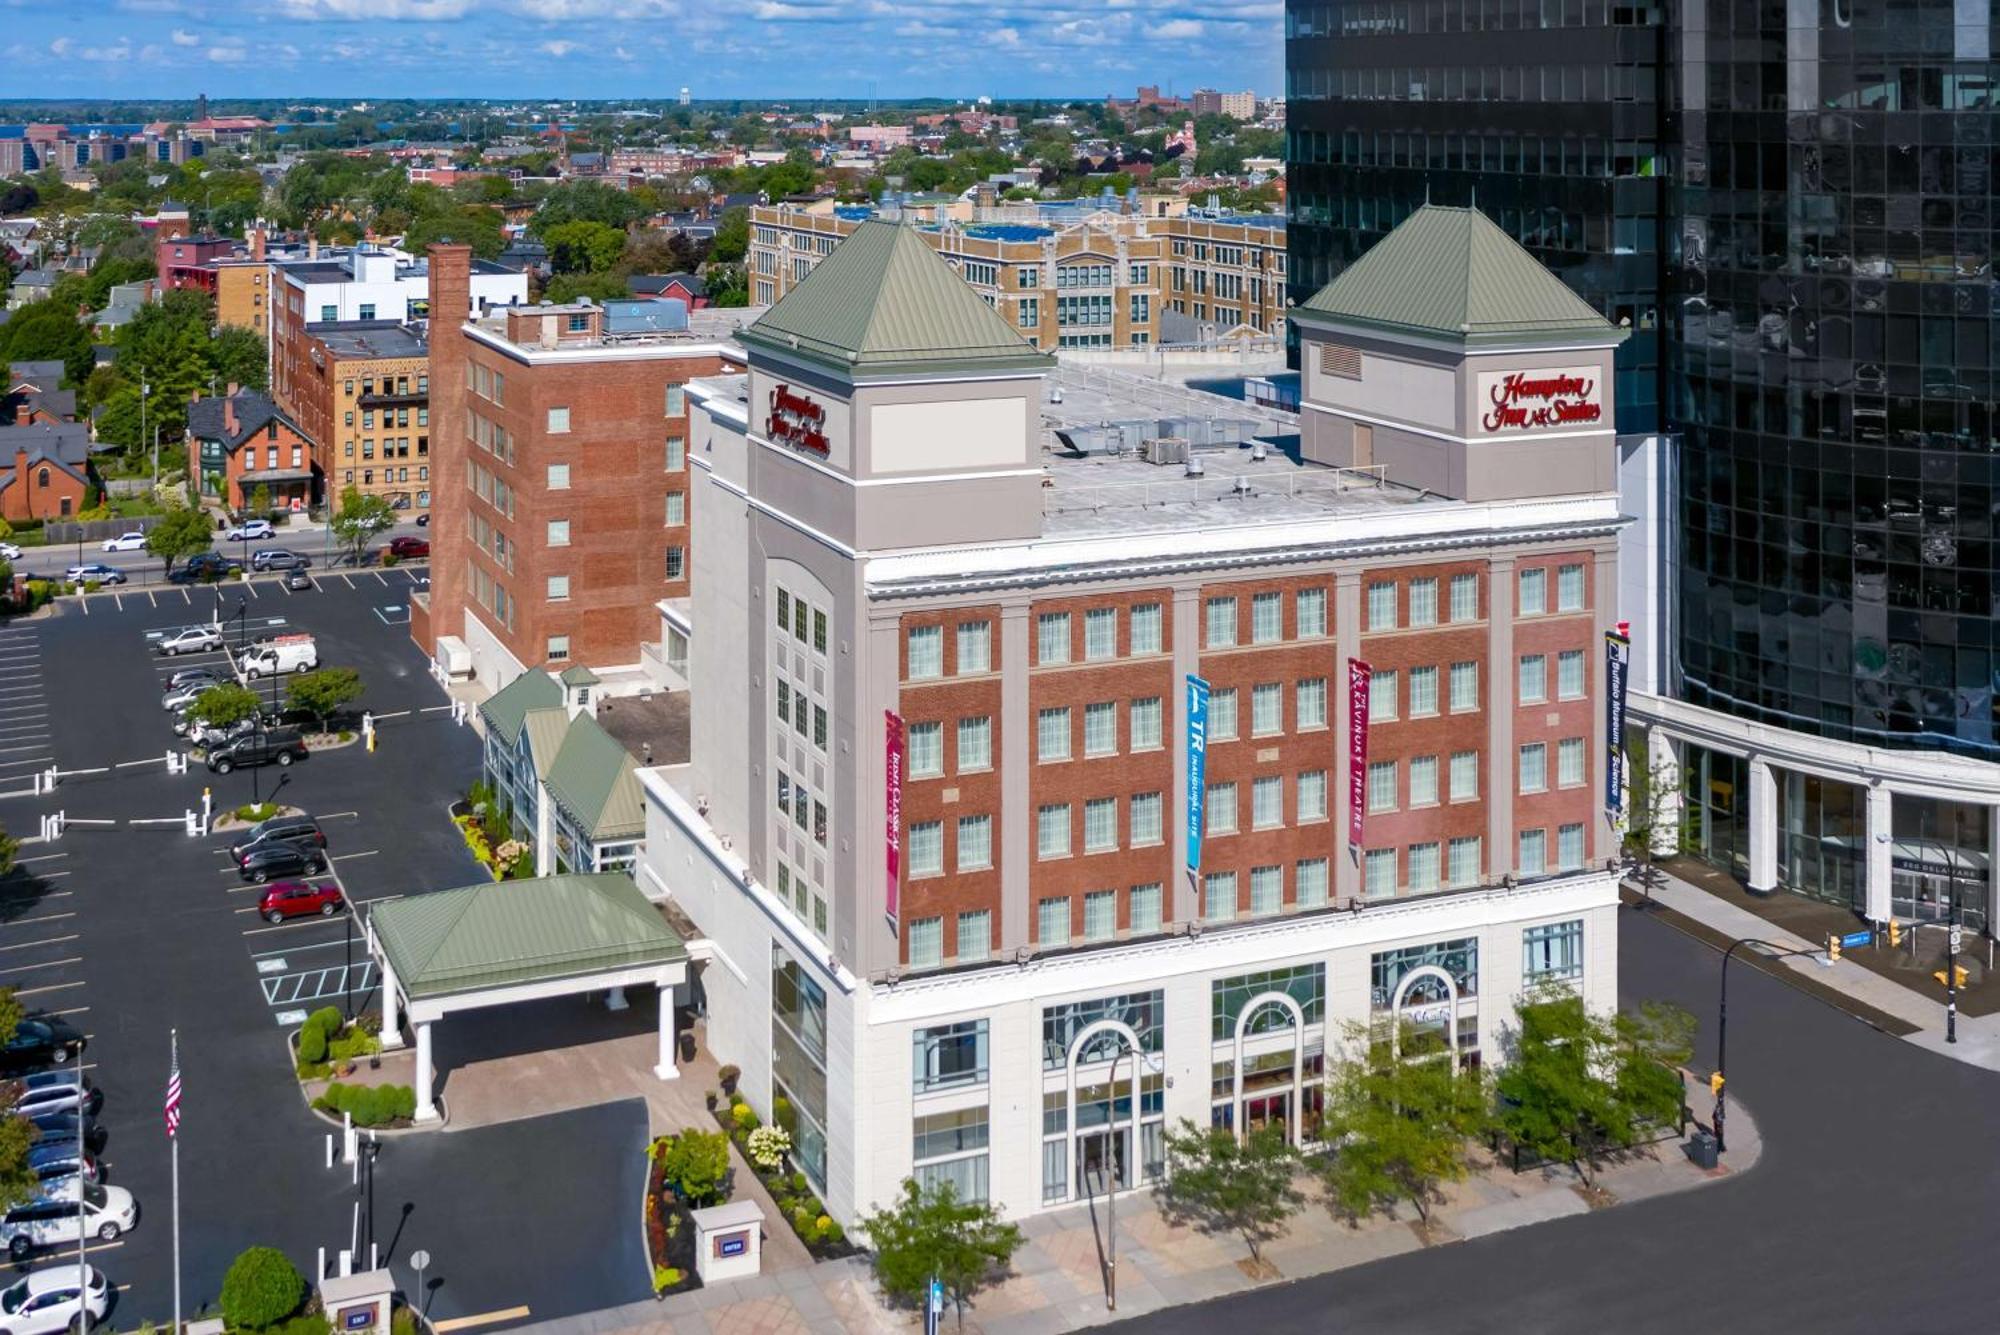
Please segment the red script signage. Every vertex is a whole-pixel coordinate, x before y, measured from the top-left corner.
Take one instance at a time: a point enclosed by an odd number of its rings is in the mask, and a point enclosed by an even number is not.
[[[1486,432],[1534,430],[1602,421],[1602,406],[1597,375],[1592,367],[1499,373],[1484,373],[1478,378],[1482,399],[1486,406],[1480,422]]]
[[[770,392],[765,435],[772,441],[822,456],[829,455],[830,447],[825,430],[826,408],[804,395],[791,391],[788,385],[778,384]]]

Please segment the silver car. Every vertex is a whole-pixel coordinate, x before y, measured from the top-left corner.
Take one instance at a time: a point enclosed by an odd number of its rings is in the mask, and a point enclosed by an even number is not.
[[[212,652],[223,648],[224,642],[221,631],[213,626],[191,626],[163,635],[156,643],[158,653],[171,656],[187,653]]]

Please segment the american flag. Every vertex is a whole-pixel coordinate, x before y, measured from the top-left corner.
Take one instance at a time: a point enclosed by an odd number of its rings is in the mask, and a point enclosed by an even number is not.
[[[182,1084],[176,1045],[166,1091],[164,1107],[164,1118],[167,1133],[170,1139],[176,1137],[181,1115],[180,1111],[182,1092]]]

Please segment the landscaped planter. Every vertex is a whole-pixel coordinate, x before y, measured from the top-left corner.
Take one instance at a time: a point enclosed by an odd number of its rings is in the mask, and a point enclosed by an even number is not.
[[[652,1268],[651,1280],[657,1300],[703,1286],[696,1270],[696,1232],[688,1205],[666,1179],[663,1158],[655,1151],[659,1141],[648,1144],[646,1182],[642,1206],[642,1226],[646,1236],[648,1260]]]
[[[531,850],[524,841],[513,838],[509,831],[494,828],[501,819],[488,807],[483,816],[475,814],[474,804],[459,800],[450,806],[451,819],[473,856],[496,881],[531,877],[534,873],[534,858]],[[503,849],[511,854],[505,860],[499,856]]]
[[[234,810],[216,814],[211,827],[214,832],[223,832],[250,828],[258,822],[239,817]],[[287,816],[304,814],[303,809],[295,806],[276,806],[269,816],[259,819],[266,819],[281,815]]]
[[[733,1103],[720,1103],[710,1109],[746,1163],[762,1183],[776,1205],[778,1212],[816,1261],[833,1260],[855,1255],[859,1249],[846,1238],[843,1227],[832,1219],[802,1173],[788,1170],[788,1162],[770,1170],[757,1163],[750,1150],[750,1135],[761,1124],[739,1094]],[[748,1116],[735,1111],[740,1107]]]

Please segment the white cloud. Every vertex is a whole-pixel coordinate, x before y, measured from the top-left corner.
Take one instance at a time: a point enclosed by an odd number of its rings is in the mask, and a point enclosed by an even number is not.
[[[399,20],[436,21],[457,19],[465,16],[473,7],[471,0],[280,0],[279,9],[287,17],[298,20],[394,21]]]
[[[128,39],[121,37],[115,44],[108,46],[87,46],[77,53],[85,61],[109,63],[117,63],[127,61],[132,57],[133,50]]]
[[[987,34],[987,40],[990,44],[1002,47],[1015,48],[1021,46],[1021,37],[1018,29],[1012,26],[995,29]]]
[[[192,47],[200,45],[201,39],[197,34],[177,28],[172,31],[171,36],[172,43],[176,46],[185,47]]]
[[[207,49],[207,57],[212,63],[240,63],[246,59],[247,53],[242,46],[213,46]]]
[[[159,61],[164,54],[163,48],[156,44],[149,43],[141,47],[138,53],[138,59],[142,62],[150,63]]]
[[[68,56],[73,46],[72,40],[66,36],[55,39],[49,43],[49,52],[60,58]]]
[[[570,53],[578,49],[578,43],[565,40],[552,40],[539,43],[539,50],[558,59],[567,57]]]
[[[617,45],[613,50],[612,54],[615,59],[626,62],[631,61],[635,59],[634,55],[622,45]]]
[[[1159,40],[1188,40],[1201,37],[1205,30],[1203,21],[1188,19],[1175,19],[1159,25],[1150,30],[1150,35]]]

